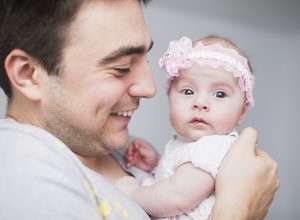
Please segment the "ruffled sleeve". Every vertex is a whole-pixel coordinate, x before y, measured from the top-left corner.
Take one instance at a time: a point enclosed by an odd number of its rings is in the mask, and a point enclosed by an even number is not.
[[[200,168],[207,172],[211,174],[215,180],[220,165],[223,159],[227,153],[231,146],[235,141],[237,137],[232,135],[213,135],[211,136],[206,136],[195,142],[190,143],[187,147],[188,157],[188,161],[192,163],[196,167]]]
[[[204,137],[194,142],[187,142],[177,136],[172,139],[166,146],[165,153],[162,158],[158,167],[156,174],[156,179],[166,178],[166,175],[170,176],[174,175],[175,170],[181,165],[189,162],[193,164],[193,166],[200,168],[207,172],[211,174],[215,179],[220,165],[223,159],[227,153],[231,146],[236,140],[238,136],[237,132],[233,131],[228,135],[213,135]]]

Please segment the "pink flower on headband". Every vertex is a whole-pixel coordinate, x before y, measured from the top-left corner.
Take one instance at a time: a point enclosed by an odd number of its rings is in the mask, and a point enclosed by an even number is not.
[[[171,41],[167,50],[159,61],[159,66],[163,69],[168,73],[168,80],[166,84],[167,89],[169,89],[172,81],[175,77],[179,76],[179,70],[188,68],[192,66],[194,62],[200,65],[209,65],[216,69],[221,66],[233,74],[234,77],[238,77],[239,79],[238,85],[246,94],[248,105],[248,110],[252,108],[255,102],[253,96],[253,90],[255,83],[255,77],[253,76],[249,67],[247,59],[239,54],[236,50],[230,48],[226,48],[221,45],[217,43],[208,45],[203,45],[202,42],[197,43],[197,46],[193,49],[192,42],[188,37],[183,37],[177,41]]]
[[[189,53],[192,49],[192,41],[186,37],[182,37],[179,41],[172,41],[169,43],[169,47],[167,51],[164,54],[162,58],[160,58],[159,62],[159,66],[165,70],[169,75],[168,77],[172,77],[171,78],[175,77],[179,75],[179,70],[185,68],[191,67],[193,63],[193,61],[189,59],[188,58]]]

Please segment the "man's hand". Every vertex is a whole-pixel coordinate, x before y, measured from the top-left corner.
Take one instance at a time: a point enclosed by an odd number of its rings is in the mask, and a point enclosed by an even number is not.
[[[156,167],[159,160],[159,157],[154,149],[150,146],[145,143],[141,140],[140,139],[136,139],[127,148],[125,156],[127,161],[127,167],[129,168],[133,166],[135,166],[145,171],[150,172]]]
[[[224,159],[221,165],[216,182],[216,202],[213,210],[212,219],[215,220],[262,220],[266,215],[270,205],[273,200],[275,193],[279,187],[279,180],[277,176],[277,165],[272,158],[263,151],[255,147],[258,139],[258,133],[252,128],[246,128],[241,133],[240,137],[232,147],[230,151]]]

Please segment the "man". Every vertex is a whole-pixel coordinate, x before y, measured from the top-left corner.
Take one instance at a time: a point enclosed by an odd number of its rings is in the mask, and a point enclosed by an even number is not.
[[[148,1],[126,0],[105,0],[21,1],[1,0],[0,57],[1,61],[0,78],[1,85],[9,100],[6,118],[0,121],[0,195],[0,219],[88,219],[149,219],[145,212],[132,201],[123,195],[110,184],[120,177],[128,175],[110,155],[126,142],[128,137],[127,126],[134,111],[138,108],[140,98],[149,98],[155,95],[155,85],[146,55],[152,46],[151,38],[144,21],[141,4]],[[251,129],[247,129],[222,164],[216,187],[217,199],[213,214],[213,219],[263,219],[279,184],[276,174],[276,165],[270,157],[255,147],[257,133]]]

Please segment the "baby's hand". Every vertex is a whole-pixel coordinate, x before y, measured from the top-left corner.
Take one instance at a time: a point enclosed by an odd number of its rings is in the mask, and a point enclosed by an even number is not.
[[[156,167],[159,160],[159,157],[153,148],[145,143],[141,140],[139,139],[135,139],[128,147],[126,153],[127,167],[129,168],[133,166],[135,166],[145,171],[150,172]]]
[[[115,186],[121,191],[127,195],[131,197],[133,197],[132,196],[134,192],[139,186],[139,184],[134,177],[130,176],[126,176],[119,179],[115,182]]]

